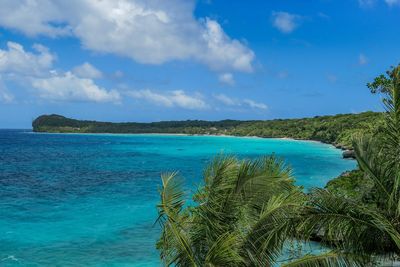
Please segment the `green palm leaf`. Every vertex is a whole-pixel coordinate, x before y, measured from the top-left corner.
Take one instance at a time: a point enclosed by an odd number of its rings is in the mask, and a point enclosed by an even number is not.
[[[351,255],[344,255],[339,252],[331,251],[318,255],[306,255],[298,259],[282,265],[282,267],[336,267],[359,266],[364,266],[358,262],[358,258]]]

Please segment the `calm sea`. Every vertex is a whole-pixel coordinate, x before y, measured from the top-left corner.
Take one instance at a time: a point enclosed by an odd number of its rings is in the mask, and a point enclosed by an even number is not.
[[[160,184],[160,172],[178,170],[185,177],[188,190],[194,190],[201,181],[202,169],[216,153],[234,154],[242,158],[252,158],[272,153],[285,158],[294,169],[297,183],[307,188],[324,185],[329,179],[355,167],[355,162],[341,159],[341,152],[331,146],[314,142],[251,138],[197,136],[147,135],[117,135],[39,134],[18,130],[0,130],[0,266],[160,266],[155,244],[160,230],[154,224],[158,199],[158,188]]]

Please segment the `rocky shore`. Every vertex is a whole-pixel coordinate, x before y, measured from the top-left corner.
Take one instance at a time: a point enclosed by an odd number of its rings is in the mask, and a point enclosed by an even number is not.
[[[352,148],[347,147],[339,144],[332,144],[336,147],[335,148],[343,150],[343,151],[342,155],[344,159],[354,159],[356,158],[354,149]]]

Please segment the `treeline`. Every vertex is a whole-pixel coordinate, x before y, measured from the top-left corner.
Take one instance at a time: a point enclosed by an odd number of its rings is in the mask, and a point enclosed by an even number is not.
[[[355,134],[368,132],[372,133],[377,132],[383,123],[383,114],[376,112],[365,112],[357,114],[342,114],[331,116],[317,116],[313,118],[291,119],[280,119],[261,121],[243,121],[233,120],[211,121],[194,120],[180,121],[168,121],[145,123],[118,123],[102,122],[70,119],[59,115],[43,115],[34,120],[32,124],[34,132],[73,133],[168,133],[232,135],[239,136],[254,136],[276,138],[289,138],[315,140],[340,146],[347,147],[351,147],[351,139]]]

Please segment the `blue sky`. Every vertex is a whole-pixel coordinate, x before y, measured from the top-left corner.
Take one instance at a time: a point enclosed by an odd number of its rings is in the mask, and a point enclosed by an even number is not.
[[[0,2],[0,128],[30,128],[31,121],[38,115],[55,113],[75,118],[111,121],[147,121],[201,119],[211,120],[232,119],[264,119],[306,117],[318,115],[360,112],[368,110],[381,110],[380,97],[371,95],[364,84],[400,61],[400,29],[400,0],[349,0],[345,1],[323,0],[300,1],[296,0],[265,1],[179,0],[126,0],[100,1],[92,0],[50,1],[43,0],[31,1],[16,0]]]

